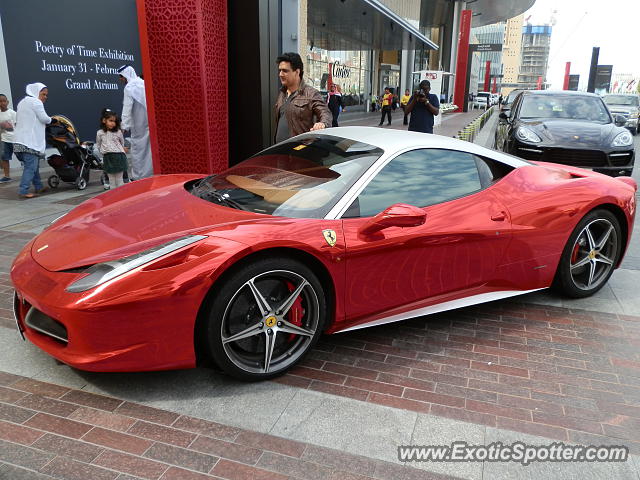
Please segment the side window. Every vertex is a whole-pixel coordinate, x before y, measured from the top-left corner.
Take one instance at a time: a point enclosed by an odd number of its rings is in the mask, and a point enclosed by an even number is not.
[[[404,203],[420,207],[437,204],[476,192],[482,188],[474,155],[467,153],[447,150],[429,149],[421,149],[404,153],[391,160],[369,183],[345,213],[344,217],[362,217],[373,216],[395,203]]]

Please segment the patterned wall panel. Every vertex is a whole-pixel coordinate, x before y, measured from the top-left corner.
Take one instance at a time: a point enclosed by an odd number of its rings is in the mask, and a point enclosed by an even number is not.
[[[227,100],[225,90],[227,79],[227,55],[226,0],[137,0],[144,4],[144,18],[138,20],[145,23],[148,47],[143,53],[143,63],[151,84],[147,84],[147,90],[151,89],[153,119],[150,124],[157,141],[154,164],[160,167],[160,173],[214,173],[228,166],[228,141]]]

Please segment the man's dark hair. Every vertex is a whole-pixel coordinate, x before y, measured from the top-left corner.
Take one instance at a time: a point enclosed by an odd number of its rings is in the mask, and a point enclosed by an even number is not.
[[[4,97],[6,98],[8,97],[4,94],[0,93],[0,97]]]
[[[428,80],[424,80],[419,83],[420,88],[426,87],[430,87],[431,86],[429,81]]]
[[[289,62],[293,71],[298,70],[300,71],[300,78],[302,81],[303,75],[303,70],[304,68],[302,60],[299,54],[294,52],[287,52],[280,55],[276,60],[276,64],[279,64],[281,62]]]

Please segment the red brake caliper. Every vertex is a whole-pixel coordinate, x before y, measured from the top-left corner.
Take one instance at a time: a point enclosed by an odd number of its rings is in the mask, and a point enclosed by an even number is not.
[[[302,306],[302,301],[301,296],[298,296],[286,316],[286,320],[291,323],[297,326],[302,326],[302,319],[304,315],[304,309]],[[291,283],[287,281],[287,289],[291,292],[295,291],[295,286]],[[288,340],[290,342],[297,336],[294,334],[290,334]]]
[[[577,259],[580,246],[578,242],[576,242],[571,257],[571,262],[572,264],[576,262]]]

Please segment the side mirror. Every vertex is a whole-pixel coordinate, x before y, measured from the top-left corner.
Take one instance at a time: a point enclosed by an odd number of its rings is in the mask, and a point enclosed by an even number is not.
[[[507,121],[509,120],[509,116],[506,112],[510,111],[508,110],[504,111],[503,111],[499,114],[499,118],[503,120]]]
[[[365,235],[369,235],[389,227],[412,227],[424,224],[426,220],[426,214],[423,209],[407,204],[394,204],[372,218],[359,229],[359,234]]]
[[[622,126],[626,125],[627,120],[626,119],[623,115],[617,114],[614,119],[616,126]]]

